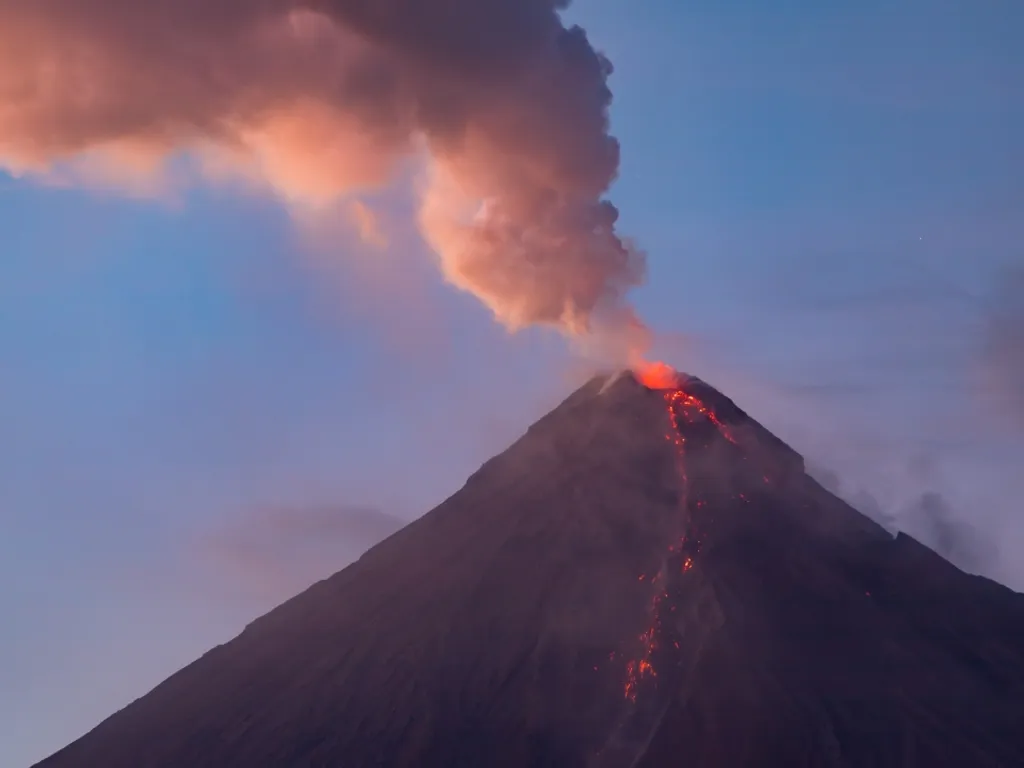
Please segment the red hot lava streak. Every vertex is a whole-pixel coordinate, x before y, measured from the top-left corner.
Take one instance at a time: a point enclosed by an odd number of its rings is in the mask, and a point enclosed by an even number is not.
[[[682,492],[680,504],[684,519],[683,529],[687,531],[689,497],[685,458],[686,438],[682,429],[683,423],[692,424],[702,419],[709,421],[725,439],[734,444],[736,440],[710,406],[683,388],[681,376],[667,364],[658,362],[640,366],[634,373],[637,380],[647,388],[661,392],[666,405],[669,427],[666,437],[675,447],[677,466],[681,478]],[[689,541],[685,533],[680,542],[671,546],[659,572],[649,580],[655,590],[650,609],[651,623],[639,638],[641,647],[639,656],[626,664],[625,698],[632,702],[636,701],[640,681],[646,677],[657,678],[654,659],[662,635],[663,605],[668,598],[669,561],[678,563],[677,553],[683,558],[678,570],[682,577],[694,567],[694,556],[701,550],[701,534],[694,532],[690,537],[689,555],[684,551]],[[703,502],[697,501],[697,507],[701,507]],[[643,573],[639,580],[647,580]],[[678,649],[678,641],[672,644]]]

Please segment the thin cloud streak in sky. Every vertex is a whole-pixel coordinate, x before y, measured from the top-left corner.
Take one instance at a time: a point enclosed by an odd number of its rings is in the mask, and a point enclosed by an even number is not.
[[[405,525],[404,521],[371,507],[337,505],[328,507],[277,509],[251,514],[203,535],[196,548],[202,562],[222,576],[217,582],[264,603],[266,609],[340,570],[367,550]]]
[[[984,340],[982,352],[983,373],[995,405],[1008,413],[1018,426],[1024,427],[1024,268],[1006,274],[993,300],[987,308],[984,321]]]
[[[421,232],[438,255],[447,281],[477,296],[510,329],[542,323],[576,335],[598,329],[636,348],[647,339],[624,295],[645,276],[645,256],[616,232],[617,209],[603,198],[619,169],[619,146],[608,130],[610,63],[592,48],[581,28],[562,25],[563,0],[499,0],[448,2],[415,0],[310,0],[141,3],[124,0],[0,0],[0,164],[16,172],[58,173],[83,164],[146,177],[187,152],[209,176],[243,176],[269,185],[291,203],[320,205],[387,186],[411,157],[424,160],[417,217]]]

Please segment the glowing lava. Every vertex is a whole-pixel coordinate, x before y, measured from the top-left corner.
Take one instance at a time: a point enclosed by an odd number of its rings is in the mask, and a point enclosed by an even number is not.
[[[677,388],[679,379],[678,373],[670,366],[663,362],[658,361],[650,363],[644,362],[639,362],[634,369],[634,374],[639,382],[650,389],[661,390],[673,390]]]
[[[673,425],[678,433],[677,417],[672,410],[674,405],[682,405],[684,418],[690,423],[694,422],[692,411],[695,411],[712,422],[726,439],[735,444],[735,440],[713,410],[697,397],[684,391],[680,386],[680,374],[672,367],[661,361],[651,362],[639,361],[634,365],[634,375],[639,383],[650,389],[664,391]]]
[[[709,406],[695,396],[685,392],[681,389],[677,389],[666,395],[666,399],[669,403],[670,414],[672,414],[673,425],[678,432],[677,418],[674,414],[673,405],[679,405],[683,410],[683,417],[690,424],[695,422],[694,413],[699,414],[715,425],[721,435],[731,443],[736,444],[736,441],[728,429]]]
[[[683,534],[679,542],[670,546],[660,571],[650,581],[655,590],[650,609],[651,624],[639,638],[641,648],[639,656],[627,663],[624,691],[626,699],[636,702],[640,681],[647,677],[657,678],[654,658],[667,629],[663,623],[664,608],[667,603],[669,614],[676,609],[669,602],[669,589],[694,568],[694,559],[701,549],[703,535],[694,526],[690,509],[689,486],[685,463],[686,439],[682,427],[703,420],[711,423],[729,443],[737,444],[727,427],[707,404],[680,386],[680,376],[669,366],[663,363],[652,363],[634,369],[637,380],[649,389],[662,390],[670,426],[665,438],[674,445],[682,491],[680,505],[684,517]],[[698,510],[705,506],[703,500],[697,499],[693,507]],[[672,644],[677,650],[680,643],[669,635]],[[638,580],[648,580],[643,573]]]

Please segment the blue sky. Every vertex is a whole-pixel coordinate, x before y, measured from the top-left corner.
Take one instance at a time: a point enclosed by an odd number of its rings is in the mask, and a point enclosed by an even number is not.
[[[309,509],[371,506],[406,520],[423,513],[569,391],[579,375],[559,339],[537,331],[509,337],[474,300],[443,285],[422,245],[409,244],[394,261],[310,245],[274,200],[223,188],[197,186],[173,204],[78,189],[58,189],[0,176],[0,428],[0,575],[8,586],[0,596],[0,764],[23,766],[65,744],[287,595],[334,569],[330,556],[309,563],[301,548],[232,560],[214,545],[240,530],[267,531],[267,510],[292,509],[298,541]],[[778,3],[581,0],[570,14],[615,63],[613,125],[623,149],[621,176],[613,191],[625,231],[650,252],[650,281],[634,295],[645,317],[676,341],[663,345],[670,362],[710,380],[818,465],[838,473],[842,492],[870,503],[926,539],[930,532],[912,512],[922,492],[941,493],[957,519],[998,549],[977,568],[1023,590],[1024,521],[1018,515],[1024,442],[1019,425],[993,403],[983,345],[993,297],[1008,274],[1023,266],[1024,143],[1023,11],[1013,2]],[[373,536],[338,526],[338,567]],[[261,568],[276,575],[269,589],[253,590]]]

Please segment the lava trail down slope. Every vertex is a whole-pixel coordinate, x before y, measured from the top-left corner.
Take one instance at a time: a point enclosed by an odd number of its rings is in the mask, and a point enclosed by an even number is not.
[[[864,766],[1024,766],[1024,597],[983,578],[965,574],[908,536],[893,536],[819,486],[805,472],[802,458],[709,385],[684,375],[657,389],[624,375],[591,380],[470,477],[453,496],[340,571],[253,622],[236,639],[217,647],[47,760],[39,768],[361,768],[365,766],[595,768]]]

